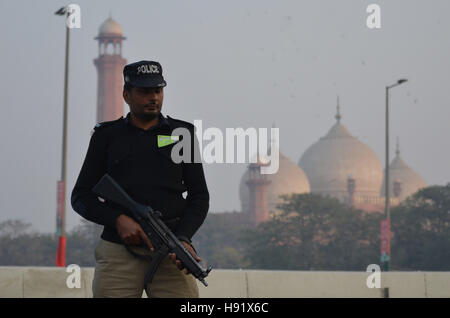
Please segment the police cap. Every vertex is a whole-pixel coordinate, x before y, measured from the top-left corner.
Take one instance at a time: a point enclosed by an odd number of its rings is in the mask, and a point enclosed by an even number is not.
[[[162,68],[159,62],[151,61],[140,61],[138,62],[132,63],[125,66],[123,72],[125,85],[126,84],[130,85],[134,87],[165,87],[167,84],[163,77],[162,72]]]

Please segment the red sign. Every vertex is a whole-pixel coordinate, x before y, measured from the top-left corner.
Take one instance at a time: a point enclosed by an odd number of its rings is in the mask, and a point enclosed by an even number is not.
[[[63,181],[58,181],[57,184],[57,234],[59,237],[57,254],[56,255],[56,261],[55,259],[56,266],[63,267],[65,266],[66,254],[66,239],[62,234],[62,229],[63,221],[65,206],[65,189]]]
[[[66,237],[60,236],[59,239],[57,252],[56,256],[55,263],[57,267],[65,267],[66,257]]]
[[[381,254],[390,254],[390,225],[388,221],[389,220],[382,220],[380,226],[380,240],[381,238],[380,250]]]

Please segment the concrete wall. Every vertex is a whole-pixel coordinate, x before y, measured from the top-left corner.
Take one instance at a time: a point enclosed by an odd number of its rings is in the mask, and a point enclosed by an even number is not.
[[[389,297],[423,298],[428,297],[441,297],[450,298],[450,272],[381,272],[381,288],[367,288],[366,281],[370,274],[365,272],[291,271],[235,270],[213,270],[207,278],[209,286],[205,287],[199,282],[200,297],[220,298],[263,298],[268,297],[305,298],[312,297],[323,298],[346,297],[361,298],[376,298],[385,296],[388,287]],[[91,291],[94,268],[81,268],[80,283],[80,288],[68,288],[65,281],[73,272],[66,272],[66,268],[46,267],[0,267],[0,297],[26,297],[75,297],[80,298],[93,296]]]

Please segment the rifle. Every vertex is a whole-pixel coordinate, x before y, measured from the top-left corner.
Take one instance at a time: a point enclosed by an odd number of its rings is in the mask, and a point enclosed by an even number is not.
[[[149,269],[146,274],[144,282],[144,288],[151,282],[156,271],[162,260],[170,253],[175,253],[177,258],[185,268],[197,278],[205,286],[209,286],[205,280],[212,268],[204,269],[201,266],[186,249],[180,241],[166,225],[161,219],[162,214],[148,206],[136,202],[106,173],[93,188],[92,191],[97,195],[104,199],[119,205],[131,212],[133,217],[140,225],[152,243],[156,251],[154,256],[151,261]]]

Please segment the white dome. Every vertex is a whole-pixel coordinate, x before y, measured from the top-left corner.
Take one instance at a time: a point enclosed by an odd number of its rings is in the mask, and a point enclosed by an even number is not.
[[[309,147],[305,152],[299,161],[299,165],[305,172],[308,178],[312,193],[318,193],[331,196],[340,199],[344,199],[348,196],[347,181],[349,177],[355,180],[355,195],[372,196],[379,196],[383,175],[382,166],[377,156],[373,150],[350,134],[345,126],[340,123],[341,117],[339,113],[336,116],[337,122],[330,130],[327,135]]]
[[[120,36],[123,34],[121,26],[114,20],[110,17],[106,20],[106,21],[102,23],[99,29],[99,35]]]
[[[265,175],[270,182],[268,189],[268,202],[269,212],[275,211],[277,210],[276,205],[283,201],[278,197],[283,194],[300,193],[308,193],[310,189],[308,180],[304,172],[293,162],[286,157],[280,152],[279,155],[279,169],[277,173]],[[247,212],[249,208],[249,191],[247,183],[249,171],[247,169],[241,178],[239,188],[239,193],[242,212]]]
[[[402,201],[422,188],[428,186],[425,180],[411,168],[406,164],[400,156],[399,150],[397,148],[396,156],[390,164],[389,191],[390,196],[393,197],[395,196],[393,184],[398,181],[400,184],[400,193],[399,197],[400,201]],[[385,180],[383,180],[380,196],[385,196]]]

